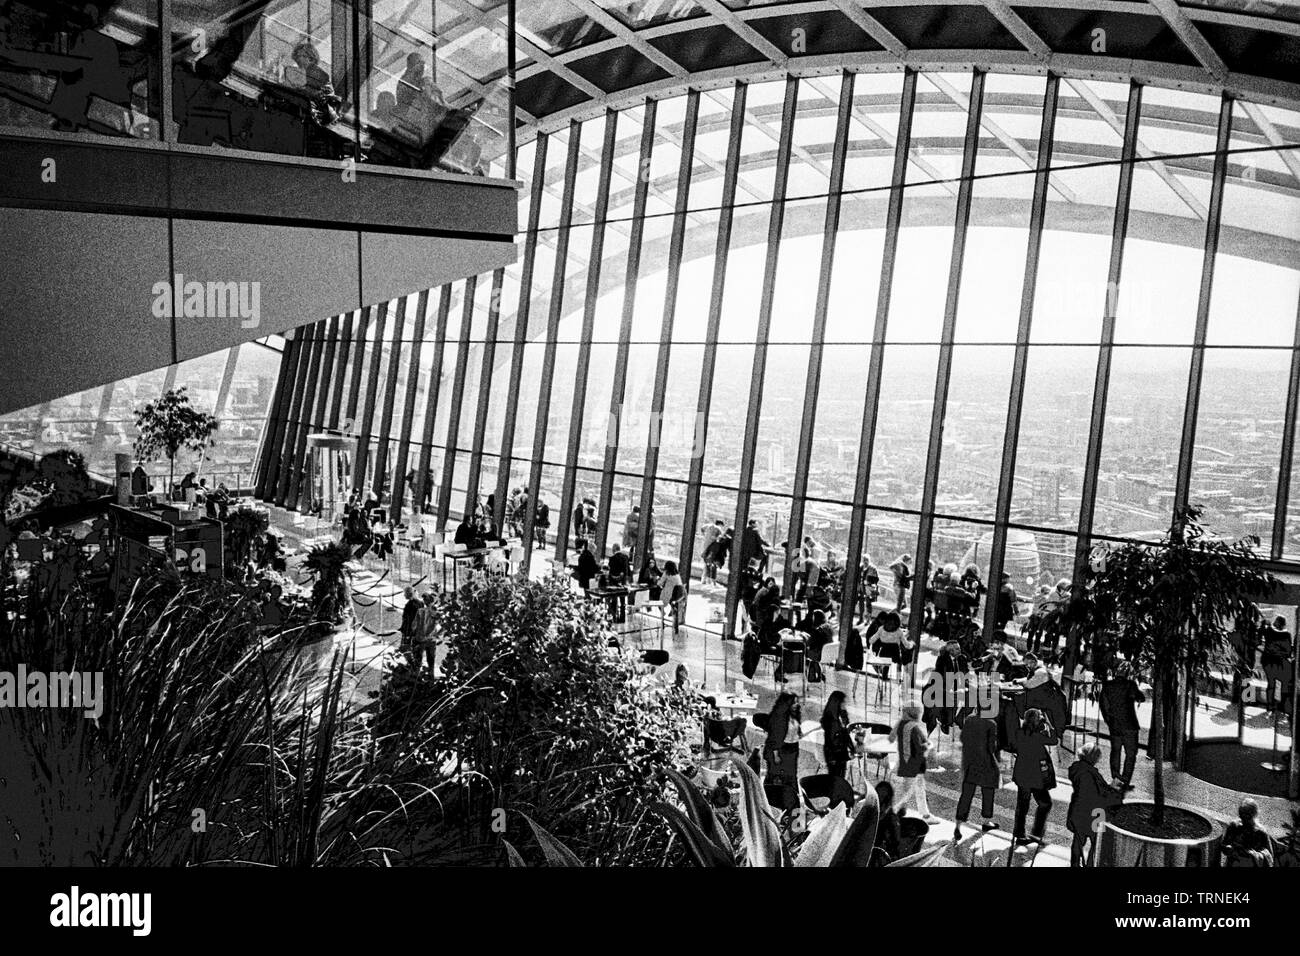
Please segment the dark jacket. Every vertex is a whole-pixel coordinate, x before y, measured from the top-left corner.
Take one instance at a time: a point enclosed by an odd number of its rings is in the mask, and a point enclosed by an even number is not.
[[[1026,789],[1053,789],[1057,783],[1051,757],[1048,748],[1055,745],[1059,739],[1056,735],[1049,737],[1041,733],[1026,733],[1016,721],[1011,729],[1014,736],[1017,754],[1012,775],[1017,786]]]
[[[849,756],[851,742],[845,713],[841,709],[838,720],[828,721],[824,716],[822,721],[824,752],[825,759],[828,764],[832,762],[846,762]]]
[[[1073,790],[1067,813],[1067,827],[1071,833],[1086,834],[1092,832],[1094,811],[1099,808],[1104,810],[1122,803],[1122,792],[1106,783],[1101,774],[1094,765],[1083,759],[1078,759],[1069,767],[1068,774]]]
[[[991,719],[971,713],[964,722],[961,733],[962,755],[962,780],[980,787],[1000,787],[1001,777],[997,752],[997,739],[996,726]]]
[[[1014,589],[1010,584],[1006,584],[998,591],[996,610],[996,622],[1001,626],[1012,620],[1015,616],[1015,610],[1018,597]]]
[[[724,532],[719,537],[709,548],[712,554],[706,553],[705,558],[720,566],[726,566],[733,542],[733,536]]]
[[[630,575],[630,564],[627,553],[620,551],[611,554],[608,560],[608,566],[611,579],[621,582],[627,581]]]
[[[580,555],[577,564],[577,578],[581,587],[585,590],[590,587],[591,581],[600,573],[600,567],[594,555],[588,550],[584,549]]]
[[[1145,696],[1133,680],[1116,678],[1105,683],[1101,689],[1100,704],[1101,713],[1111,733],[1134,732],[1140,730],[1136,710],[1136,704],[1146,700]]]
[[[1026,691],[1017,697],[1017,706],[1021,717],[1031,709],[1039,709],[1047,716],[1053,728],[1059,734],[1068,724],[1068,702],[1059,685],[1053,680],[1045,669],[1040,669],[1026,680]]]
[[[408,639],[414,637],[417,631],[419,615],[424,603],[418,597],[414,597],[406,603],[403,609],[400,633]]]

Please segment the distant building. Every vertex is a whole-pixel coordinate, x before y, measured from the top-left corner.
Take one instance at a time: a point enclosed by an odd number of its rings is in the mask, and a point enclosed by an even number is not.
[[[1062,479],[1060,470],[1040,470],[1034,474],[1032,490],[1032,500],[1033,516],[1035,520],[1055,519],[1060,517],[1060,511]]]

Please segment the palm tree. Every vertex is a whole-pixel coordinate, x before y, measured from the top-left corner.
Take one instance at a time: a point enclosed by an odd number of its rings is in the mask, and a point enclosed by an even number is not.
[[[1165,802],[1163,762],[1166,738],[1165,717],[1166,693],[1181,694],[1180,687],[1208,673],[1212,662],[1225,650],[1235,622],[1252,610],[1254,601],[1266,597],[1280,583],[1264,570],[1255,549],[1259,542],[1254,536],[1231,542],[1205,536],[1199,508],[1189,507],[1175,514],[1169,534],[1156,545],[1130,543],[1109,552],[1088,577],[1094,623],[1117,637],[1119,647],[1138,668],[1149,672],[1152,685],[1152,719],[1147,751],[1154,762],[1155,825],[1162,825]],[[1172,727],[1175,750],[1182,742],[1181,720]]]
[[[304,561],[302,569],[313,577],[312,605],[313,619],[320,624],[337,625],[347,619],[349,608],[349,589],[351,574],[348,564],[352,557],[350,549],[337,541],[313,547]]]

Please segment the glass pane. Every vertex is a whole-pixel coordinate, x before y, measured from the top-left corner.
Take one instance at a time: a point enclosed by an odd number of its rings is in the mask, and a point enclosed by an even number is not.
[[[129,0],[114,5],[6,3],[4,31],[0,35],[0,126],[6,126],[154,140],[160,139],[161,100],[161,53],[157,3],[152,0]]]
[[[892,345],[885,348],[875,441],[871,466],[868,500],[871,504],[916,510],[920,507],[935,386],[939,350],[937,346]]]
[[[1034,346],[1029,351],[1022,408],[1011,511],[1012,520],[1040,527],[1076,528],[1089,434],[1098,348],[1082,346]]]
[[[1096,534],[1131,536],[1155,541],[1168,530],[1173,511],[1173,501],[1190,359],[1190,348],[1116,347],[1113,355],[1093,530]]]

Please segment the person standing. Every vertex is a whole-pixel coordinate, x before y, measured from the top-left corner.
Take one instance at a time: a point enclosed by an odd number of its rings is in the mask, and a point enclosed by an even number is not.
[[[842,691],[837,690],[830,694],[820,720],[823,736],[824,761],[829,775],[841,778],[846,778],[851,742],[848,728],[849,722],[845,706],[846,694]]]
[[[600,572],[600,565],[591,549],[590,542],[583,538],[580,546],[581,550],[577,564],[576,577],[581,588],[585,591],[589,590],[592,581]]]
[[[711,579],[713,584],[718,585],[717,573],[719,569],[727,567],[732,549],[734,545],[734,527],[726,527],[715,543],[714,548],[713,570]]]
[[[910,803],[928,825],[940,822],[929,810],[926,787],[927,754],[930,748],[922,720],[922,707],[918,702],[903,705],[900,719],[891,732],[889,740],[897,744],[898,764],[896,774],[898,785],[897,799],[900,809]]]
[[[612,550],[608,562],[608,572],[611,583],[617,585],[624,585],[629,582],[631,567],[628,556],[621,549],[616,541],[612,546]]]
[[[902,614],[912,580],[912,570],[911,566],[912,558],[910,554],[903,554],[890,564],[890,570],[893,575],[893,581],[896,594],[896,612]]]
[[[766,569],[768,558],[767,553],[768,543],[763,537],[758,528],[756,519],[750,519],[741,536],[741,569],[748,567],[751,562],[758,561],[757,569],[760,574]]]
[[[719,519],[713,523],[705,526],[702,532],[703,540],[703,545],[701,554],[704,567],[702,581],[716,583],[716,575],[718,564],[716,557],[717,543],[721,537],[724,529],[723,521]]]
[[[641,514],[639,505],[634,505],[626,518],[623,531],[623,547],[628,552],[630,560],[635,557],[637,541],[637,537],[640,531]]]
[[[1013,770],[1013,779],[1017,787],[1017,798],[1013,832],[1013,837],[1017,845],[1041,844],[1052,805],[1051,791],[1057,784],[1053,763],[1048,748],[1056,745],[1059,739],[1057,733],[1041,710],[1031,709],[1025,714],[1023,722],[1012,719],[1010,728],[1015,736],[1016,759]],[[1031,798],[1036,805],[1032,828],[1026,836],[1026,822]]]
[[[1132,790],[1131,778],[1134,771],[1138,749],[1139,724],[1135,705],[1146,700],[1145,696],[1137,685],[1131,663],[1122,660],[1115,668],[1113,676],[1103,684],[1100,697],[1100,710],[1111,737],[1110,764],[1112,782],[1123,791]],[[1121,769],[1121,749],[1123,753],[1123,765]]]
[[[961,728],[962,760],[962,788],[956,811],[955,839],[961,840],[961,826],[967,822],[976,787],[981,790],[982,831],[998,829],[994,818],[994,793],[1001,784],[1001,775],[997,744],[997,731],[993,718],[994,708],[981,707],[967,716]]]
[[[675,561],[665,561],[663,573],[659,580],[659,584],[661,595],[666,608],[671,609],[673,625],[673,636],[678,637],[680,630],[680,626],[684,617],[686,598],[686,590]]]
[[[545,550],[547,546],[547,535],[550,524],[550,517],[549,506],[543,501],[539,500],[536,508],[534,525],[537,543],[540,549]]]
[[[419,636],[420,624],[420,613],[423,607],[423,601],[417,596],[413,587],[407,586],[403,592],[405,603],[403,607],[401,623],[399,627],[403,648],[411,659],[413,666],[418,667],[418,662],[415,658],[417,640]]]
[[[995,620],[996,629],[1003,632],[1006,627],[1016,616],[1016,609],[1020,599],[1011,583],[1011,575],[1004,572],[1001,577],[1001,585],[997,597]]]
[[[1097,743],[1089,743],[1080,750],[1078,758],[1069,768],[1068,774],[1073,790],[1067,814],[1067,828],[1073,835],[1071,850],[1071,867],[1091,866],[1096,843],[1098,811],[1104,811],[1122,802],[1123,791],[1106,783],[1096,766],[1100,759],[1101,749]]]
[[[1271,627],[1264,631],[1260,661],[1266,680],[1266,709],[1271,711],[1279,708],[1284,701],[1285,693],[1289,681],[1293,639],[1286,625],[1286,619],[1281,616],[1276,616]]]

